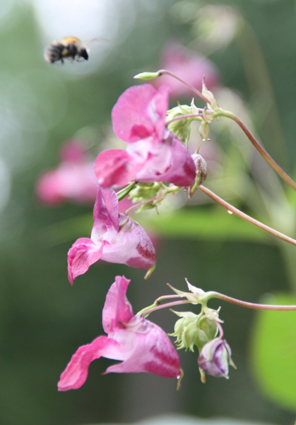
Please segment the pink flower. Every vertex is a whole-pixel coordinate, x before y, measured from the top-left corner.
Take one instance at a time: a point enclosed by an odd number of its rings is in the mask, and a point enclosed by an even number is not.
[[[180,376],[180,364],[178,355],[173,345],[164,331],[152,322],[133,314],[132,308],[126,296],[127,287],[131,281],[117,275],[107,294],[103,312],[103,327],[108,336],[99,336],[91,343],[80,347],[72,357],[65,370],[61,375],[58,385],[58,391],[64,391],[80,388],[85,382],[87,378],[89,365],[93,360],[103,357],[121,361],[121,362],[107,368],[105,373],[133,373],[144,372],[153,373],[162,377],[171,378]]]
[[[216,66],[207,58],[200,54],[193,51],[186,50],[183,46],[177,43],[171,42],[166,45],[162,53],[161,62],[161,68],[166,69],[173,73],[201,91],[202,87],[202,79],[205,75],[205,81],[208,88],[210,90],[219,85],[219,75]],[[167,75],[163,75],[162,77],[154,80],[153,81],[155,87],[159,87],[160,84],[168,84],[171,88],[171,97],[180,97],[193,96],[193,94],[188,87],[177,80]]]
[[[116,149],[105,151],[99,154],[95,162],[95,171],[99,184],[103,187],[108,187],[112,185],[123,186],[133,179],[150,182],[164,181],[180,186],[190,186],[195,180],[195,165],[188,151],[182,142],[170,131],[165,127],[165,121],[168,105],[170,87],[162,86],[157,90],[151,85],[145,84],[140,86],[133,86],[126,90],[119,98],[112,111],[113,129],[117,136],[128,143],[126,151]]]
[[[118,213],[118,201],[116,193],[111,189],[103,189],[99,187],[96,202],[94,208],[94,224],[90,238],[81,238],[76,241],[68,252],[68,277],[71,284],[76,277],[86,272],[92,264],[101,259],[108,262],[125,264],[131,267],[142,269],[148,269],[154,266],[156,261],[155,251],[152,243],[145,231],[132,219],[124,214]]]
[[[46,172],[40,176],[36,186],[36,191],[37,195],[41,201],[48,205],[56,205],[68,200],[83,203],[89,203],[94,201],[97,193],[97,180],[93,168],[93,160],[88,157],[82,144],[74,140],[71,140],[62,147],[61,154],[62,161],[57,168]]]

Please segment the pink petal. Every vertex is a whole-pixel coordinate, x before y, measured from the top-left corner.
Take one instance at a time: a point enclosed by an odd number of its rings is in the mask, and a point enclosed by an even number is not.
[[[199,90],[202,90],[202,79],[204,75],[207,87],[211,90],[219,85],[219,73],[214,63],[202,55],[194,51],[190,51],[179,44],[174,42],[175,43],[168,43],[164,48],[161,60],[161,67],[169,70],[179,77]],[[171,96],[178,97],[193,96],[192,91],[182,83],[166,74],[161,77],[153,80],[153,84],[156,88],[161,84],[167,84],[171,89]]]
[[[87,378],[89,365],[94,360],[103,356],[110,358],[122,359],[120,352],[120,347],[117,342],[104,336],[98,336],[92,343],[80,347],[72,357],[66,368],[60,377],[58,384],[58,391],[66,391],[72,389],[78,389],[84,384]]]
[[[95,244],[91,239],[87,238],[80,238],[75,242],[71,248],[68,253],[68,277],[71,284],[72,285],[75,278],[80,275],[85,273],[93,263],[97,262],[101,257],[104,247],[108,242],[104,241],[99,245]]]
[[[63,202],[65,198],[60,192],[60,182],[58,174],[56,170],[52,170],[47,172],[40,176],[37,182],[36,187],[36,193],[39,199],[44,203],[48,205],[57,205]]]
[[[156,261],[156,256],[154,247],[149,237],[139,224],[129,217],[122,214],[120,216],[120,222],[123,222],[118,233],[113,229],[108,229],[108,232],[104,236],[104,238],[111,243],[105,247],[101,259],[113,263],[125,264],[131,267],[146,270],[154,266]],[[92,239],[96,236],[92,234]]]
[[[134,176],[141,167],[141,165],[136,163],[132,157],[125,151],[117,149],[102,151],[97,157],[95,163],[95,173],[98,179],[99,185],[106,188],[115,185],[119,186],[123,186],[127,183],[134,178]]]
[[[52,205],[60,203],[65,200],[69,200],[77,202],[93,202],[95,198],[97,190],[97,183],[95,174],[93,170],[93,162],[71,162],[63,162],[55,169],[47,172],[42,175],[37,182],[36,191],[40,200],[49,205]]]
[[[110,189],[104,189],[99,187],[98,190],[93,214],[94,220],[94,226],[99,226],[101,229],[107,225],[111,222],[118,233],[119,229],[118,206],[118,199],[116,194],[114,190]]]
[[[83,161],[86,159],[86,149],[84,145],[81,141],[73,139],[74,140],[70,140],[63,144],[60,151],[60,157],[63,162],[66,161],[72,162],[74,163],[78,162]]]
[[[126,292],[130,281],[123,276],[115,276],[115,282],[111,286],[107,294],[105,303],[103,309],[103,319],[102,319],[104,331],[108,334],[114,327],[120,328],[124,328],[123,323],[128,323],[134,315],[133,314],[132,308],[126,296]]]
[[[151,84],[145,84],[140,86],[133,86],[126,90],[119,98],[112,110],[112,116],[113,128],[116,135],[126,142],[134,142],[151,136],[160,140],[165,126],[165,119],[168,106],[168,97],[170,89],[166,86],[161,86],[158,91]]]
[[[127,331],[132,332],[133,328],[131,322],[134,322],[136,327],[135,332],[135,338],[134,345],[130,350],[128,357],[121,363],[113,365],[107,368],[106,373],[114,372],[115,373],[134,373],[143,372],[152,373],[162,377],[171,378],[179,376],[180,372],[180,363],[178,355],[173,345],[165,332],[155,324],[145,319],[135,316],[129,323],[127,326]]]
[[[140,141],[128,146],[128,152],[135,155],[139,149],[139,151],[143,150],[143,145],[151,145],[145,148],[150,150],[151,153],[141,171],[136,174],[135,180],[146,181],[163,181],[174,184],[181,187],[187,187],[194,183],[196,172],[196,168],[193,160],[189,152],[183,143],[171,132],[168,130],[164,132],[165,137],[162,142],[162,144],[157,145],[144,141]]]

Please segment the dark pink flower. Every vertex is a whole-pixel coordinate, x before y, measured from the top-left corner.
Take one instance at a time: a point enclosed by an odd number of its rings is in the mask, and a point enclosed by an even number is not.
[[[128,143],[126,151],[117,150],[107,150],[98,155],[95,164],[95,171],[99,184],[103,187],[108,187],[112,185],[123,186],[131,180],[138,180],[150,182],[162,181],[175,184],[179,186],[190,186],[195,180],[195,165],[188,151],[183,143],[170,131],[165,127],[165,120],[168,107],[170,88],[162,85],[158,90],[151,85],[145,84],[140,86],[133,86],[126,90],[119,98],[112,111],[113,129],[117,136]]]
[[[70,283],[73,284],[73,280],[78,276],[85,273],[91,265],[101,259],[108,262],[125,264],[131,267],[142,269],[148,269],[154,266],[156,261],[155,250],[151,241],[148,236],[139,224],[125,214],[118,213],[118,201],[116,193],[111,189],[104,189],[99,187],[96,202],[94,208],[94,224],[90,238],[81,238],[76,241],[68,252],[68,275]]]
[[[61,375],[58,385],[58,391],[64,391],[80,388],[85,382],[87,378],[89,365],[94,360],[103,357],[121,361],[121,362],[107,368],[105,373],[128,373],[149,372],[167,378],[179,377],[180,373],[180,363],[178,355],[173,345],[164,331],[152,322],[133,314],[132,308],[126,296],[127,287],[131,281],[117,275],[107,294],[103,312],[103,328],[108,336],[99,336],[91,343],[80,347],[72,357],[65,370]]]
[[[70,140],[61,148],[61,164],[56,168],[46,172],[40,176],[37,182],[36,189],[37,195],[41,201],[48,205],[56,205],[68,200],[81,203],[89,203],[94,201],[97,193],[97,180],[93,168],[94,160],[88,157],[82,144],[74,140]]]
[[[162,53],[161,62],[161,68],[168,70],[196,88],[201,91],[202,87],[202,79],[205,75],[205,81],[209,90],[211,90],[219,85],[219,74],[217,68],[210,60],[199,53],[185,49],[183,46],[178,43],[171,42],[166,45]],[[163,75],[163,76],[152,81],[156,88],[161,84],[168,84],[171,88],[171,96],[174,97],[194,96],[188,87],[177,80],[167,75]]]

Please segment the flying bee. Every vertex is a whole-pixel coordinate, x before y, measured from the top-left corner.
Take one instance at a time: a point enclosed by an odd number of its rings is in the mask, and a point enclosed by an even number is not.
[[[64,59],[69,58],[73,60],[79,61],[80,57],[88,61],[89,53],[86,45],[79,39],[75,37],[71,36],[69,37],[65,37],[59,40],[53,42],[45,49],[44,56],[45,60],[49,63],[54,63],[60,60],[63,65]]]

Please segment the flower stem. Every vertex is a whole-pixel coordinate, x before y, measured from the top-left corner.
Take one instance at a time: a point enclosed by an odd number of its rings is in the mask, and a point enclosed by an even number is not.
[[[131,183],[121,190],[117,192],[117,196],[119,202],[120,201],[126,197],[135,186],[137,182],[133,182]]]
[[[145,317],[152,313],[152,312],[166,308],[174,307],[174,306],[186,304],[190,304],[191,302],[187,300],[183,300],[179,301],[176,301],[164,304],[154,306],[146,310],[144,309],[136,315],[140,315]]]
[[[157,307],[159,305],[164,301],[162,300],[169,299],[173,299],[180,298],[180,295],[176,294],[172,294],[174,295],[168,295],[162,296],[158,298],[154,301],[154,303]]]
[[[187,119],[197,119],[202,121],[203,120],[203,116],[200,114],[189,114],[187,115],[182,115],[175,117],[170,120],[166,122],[166,126],[168,126],[172,123],[176,121]]]
[[[295,190],[296,190],[296,184],[290,176],[277,164],[267,152],[260,144],[251,132],[243,122],[233,113],[219,108],[219,109],[215,111],[214,118],[221,116],[227,117],[235,121],[244,132],[251,142],[256,149],[265,160],[281,178]]]
[[[136,208],[138,208],[146,204],[153,204],[154,200],[155,202],[155,197],[150,199],[149,199],[140,203],[133,205],[126,210],[125,211],[126,216],[130,211]]]
[[[158,76],[167,75],[168,75],[174,78],[182,83],[186,86],[192,91],[199,97],[207,103],[208,103],[208,101],[206,97],[198,90],[193,86],[182,79],[173,73],[167,70],[163,69],[157,71],[158,75]]]
[[[266,225],[244,213],[230,204],[225,201],[207,188],[202,185],[198,186],[198,190],[199,189],[227,210],[241,218],[273,235],[291,244],[296,246],[296,240],[270,227]]]
[[[253,309],[261,310],[282,311],[295,311],[296,309],[296,305],[276,305],[260,304],[243,301],[233,298],[223,294],[216,292],[212,291],[208,293],[209,295],[209,299],[211,298],[215,298],[223,300],[239,306],[248,308]]]

